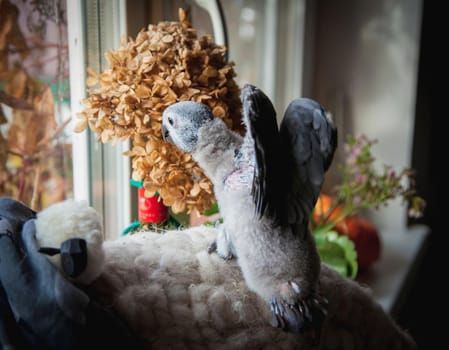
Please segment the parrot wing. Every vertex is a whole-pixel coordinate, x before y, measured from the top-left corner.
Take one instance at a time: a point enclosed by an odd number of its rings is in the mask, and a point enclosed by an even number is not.
[[[311,99],[304,98],[296,99],[289,104],[279,130],[276,119],[276,112],[269,98],[259,89],[247,83],[242,90],[243,120],[247,129],[244,142],[253,144],[254,152],[254,173],[252,187],[252,193],[258,217],[265,215],[273,219],[278,223],[291,224],[298,222],[307,223],[321,189],[325,173],[331,164],[337,144],[337,131],[332,121],[319,104]]]
[[[243,109],[243,120],[247,129],[244,141],[244,145],[246,144],[253,145],[254,153],[254,173],[251,193],[253,197],[258,217],[265,215],[280,223],[283,213],[281,209],[281,204],[283,191],[282,168],[283,163],[282,159],[281,145],[275,110],[269,98],[259,89],[247,83],[243,88],[241,96]]]
[[[317,200],[324,180],[324,176],[332,161],[337,145],[337,130],[330,117],[325,112],[321,105],[315,101],[307,98],[300,98],[291,102],[286,111],[280,127],[280,137],[282,144],[282,149],[289,161],[286,165],[286,176],[288,176],[289,189],[286,194],[286,198],[289,223],[300,222],[307,223]]]

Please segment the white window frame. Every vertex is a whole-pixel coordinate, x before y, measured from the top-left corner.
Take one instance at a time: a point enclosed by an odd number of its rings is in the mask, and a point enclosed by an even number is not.
[[[110,144],[102,145],[97,138],[88,128],[83,133],[73,133],[73,162],[74,200],[85,200],[99,212],[103,219],[103,224],[106,238],[116,238],[131,222],[131,212],[130,159],[122,154],[129,148],[129,142],[120,142],[114,146]],[[98,30],[99,50],[96,54],[98,58],[97,69],[104,68],[104,50],[116,48],[120,45],[120,38],[126,34],[126,0],[85,0],[83,1],[67,1],[69,50],[71,105],[72,118],[76,120],[76,114],[83,109],[82,101],[86,95],[86,67],[96,62],[88,62],[87,55],[87,23],[89,15],[88,11],[93,8],[101,14],[90,17],[95,21],[99,18],[103,21],[98,23]]]

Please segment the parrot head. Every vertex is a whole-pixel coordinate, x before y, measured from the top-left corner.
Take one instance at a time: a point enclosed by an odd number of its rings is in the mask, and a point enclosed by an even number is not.
[[[205,105],[201,103],[190,101],[182,101],[173,104],[164,110],[162,117],[162,135],[164,140],[172,143],[180,149],[186,152],[192,152],[196,145],[198,140],[198,131],[201,127],[214,118],[210,109]]]

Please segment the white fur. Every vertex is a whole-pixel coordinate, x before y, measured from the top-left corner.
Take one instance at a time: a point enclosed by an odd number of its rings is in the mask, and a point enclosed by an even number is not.
[[[320,344],[311,345],[312,333],[289,333],[273,327],[269,323],[271,313],[268,303],[248,288],[236,260],[225,261],[215,254],[207,254],[207,247],[216,238],[217,229],[207,227],[195,227],[181,231],[172,231],[162,234],[147,232],[138,233],[105,242],[106,265],[102,274],[91,286],[102,302],[116,312],[146,342],[148,349],[327,349],[351,349],[355,350],[386,349],[416,349],[408,333],[397,326],[394,322],[358,283],[342,277],[326,265],[322,265],[320,280],[321,289],[329,299],[328,317],[322,326]]]
[[[41,245],[59,247],[62,241],[71,237],[82,237],[87,239],[89,251],[89,268],[94,268],[88,274],[87,282],[101,270],[101,275],[90,284],[91,290],[96,297],[96,301],[118,314],[145,343],[148,349],[358,349],[416,349],[414,342],[406,332],[398,327],[394,322],[358,283],[342,277],[326,265],[322,265],[319,284],[329,301],[328,316],[323,325],[319,342],[312,345],[313,334],[307,333],[289,333],[273,327],[268,322],[271,312],[266,301],[249,289],[236,260],[225,261],[215,254],[207,254],[207,248],[216,237],[216,228],[200,227],[170,231],[162,234],[143,232],[103,242],[100,220],[96,212],[84,203],[66,201],[51,206],[39,213],[36,221],[37,238]]]
[[[71,238],[82,238],[86,240],[88,255],[88,263],[85,271],[72,280],[81,283],[86,284],[90,283],[99,276],[104,265],[103,236],[103,231],[101,221],[97,212],[84,201],[65,200],[51,205],[37,214],[36,225],[36,238],[40,247],[47,247],[60,248],[62,242]],[[61,265],[60,254],[48,258],[61,270]]]

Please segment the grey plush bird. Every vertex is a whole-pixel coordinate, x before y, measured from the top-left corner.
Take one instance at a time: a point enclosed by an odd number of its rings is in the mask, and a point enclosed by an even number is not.
[[[247,130],[244,138],[229,129],[222,120],[213,116],[209,108],[203,104],[190,101],[177,102],[163,112],[162,129],[163,137],[184,151],[190,153],[212,182],[223,222],[216,240],[210,247],[210,252],[216,252],[225,259],[236,257],[248,287],[267,301],[271,305],[273,326],[296,332],[317,328],[325,318],[327,303],[325,296],[319,294],[320,259],[312,236],[309,229],[309,218],[321,189],[325,173],[331,163],[337,144],[337,131],[332,121],[317,102],[306,98],[297,99],[291,102],[286,111],[279,130],[274,108],[268,97],[258,88],[248,84],[242,88],[243,120]]]

